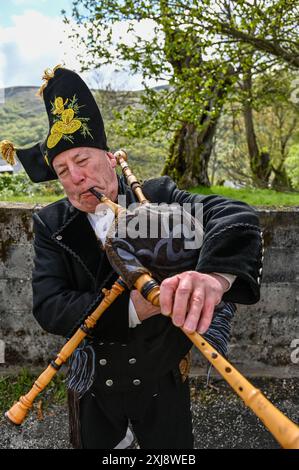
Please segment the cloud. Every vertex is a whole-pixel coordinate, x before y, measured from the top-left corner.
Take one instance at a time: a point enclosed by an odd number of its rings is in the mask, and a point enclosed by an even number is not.
[[[37,5],[41,3],[44,3],[48,0],[11,0],[11,3],[17,6],[32,6],[30,7]]]
[[[79,26],[71,20],[70,25],[64,25],[62,17],[50,17],[32,9],[11,17],[12,25],[5,27],[0,27],[0,89],[2,81],[3,87],[17,86],[40,85],[43,71],[47,68],[51,68],[58,64],[62,64],[66,67],[79,72],[80,64],[77,56],[87,54],[82,43],[75,43],[67,37],[73,27],[78,30]],[[100,83],[103,87],[111,83],[113,88],[137,89],[142,87],[141,80],[141,75],[130,75],[129,71],[114,73],[114,66],[107,66],[98,73],[100,77]],[[153,24],[149,21],[145,20],[144,24],[139,24],[138,29],[139,35],[150,36],[153,31]],[[124,22],[117,26],[119,36],[125,35],[131,41],[130,35],[126,33],[127,26]],[[86,80],[92,77],[92,73],[85,73],[81,76]],[[22,3],[34,3],[34,1],[13,0]],[[81,36],[87,33],[83,29],[79,30]]]
[[[45,68],[51,67],[59,63],[64,62],[67,67],[79,70],[79,64],[76,58],[77,53],[68,39],[62,19],[58,17],[50,18],[34,10],[28,10],[20,15],[16,15],[12,17],[12,26],[4,28],[0,28],[0,42],[2,45],[2,54],[4,58],[0,64],[0,75],[5,86],[28,85],[38,85],[40,76]]]

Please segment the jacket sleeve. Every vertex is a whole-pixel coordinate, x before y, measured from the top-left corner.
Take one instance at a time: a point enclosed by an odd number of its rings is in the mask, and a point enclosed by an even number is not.
[[[169,204],[175,202],[181,205],[188,203],[194,217],[200,210],[196,212],[196,204],[201,204],[204,234],[203,241],[195,269],[199,272],[205,273],[218,272],[228,273],[236,275],[237,277],[230,290],[224,294],[223,300],[246,304],[256,303],[260,298],[260,288],[262,268],[263,240],[256,211],[245,203],[215,195],[205,195],[192,194],[186,191],[179,190],[175,184],[168,176],[151,180],[144,183],[143,189],[146,196],[153,202],[165,202]]]
[[[69,263],[67,262],[65,253],[56,246],[50,237],[50,231],[35,213],[33,217],[35,238],[34,243],[35,256],[32,280],[33,296],[33,315],[44,330],[53,334],[69,337],[73,334],[83,321],[97,306],[103,297],[102,292],[89,290],[81,291],[75,288],[75,284]],[[104,313],[98,322],[96,327],[97,337],[105,340],[122,341],[126,339],[128,332],[128,316],[123,312],[128,312],[129,294],[124,291]],[[109,283],[109,288],[117,277],[115,273]]]

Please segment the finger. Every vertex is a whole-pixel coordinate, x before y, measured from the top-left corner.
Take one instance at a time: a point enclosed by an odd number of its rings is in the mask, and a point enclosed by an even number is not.
[[[201,317],[202,311],[204,304],[204,289],[196,289],[192,294],[190,298],[189,304],[189,308],[183,327],[188,333],[193,333],[197,329],[200,317]]]
[[[203,334],[207,331],[211,323],[213,317],[215,305],[215,303],[209,300],[207,300],[204,305],[200,319],[197,328],[198,333]]]
[[[161,283],[160,288],[160,301],[161,313],[165,315],[170,315],[172,312],[173,308],[173,304],[174,294],[176,289],[179,282],[178,276],[174,276],[166,279]]]
[[[179,278],[179,283],[175,293],[174,301],[173,305],[172,318],[173,323],[177,326],[183,326],[188,309],[189,300],[192,290],[192,278],[187,275],[183,277],[178,276]]]

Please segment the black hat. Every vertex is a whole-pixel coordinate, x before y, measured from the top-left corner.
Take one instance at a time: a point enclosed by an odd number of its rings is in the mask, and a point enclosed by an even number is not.
[[[77,147],[91,147],[108,150],[102,116],[91,92],[79,75],[74,72],[58,66],[51,71],[46,70],[43,77],[47,82],[40,87],[40,92],[43,96],[49,122],[49,131],[45,142],[38,143],[29,149],[15,149],[12,143],[7,140],[0,142],[0,150],[3,156],[10,164],[14,164],[14,153],[16,152],[18,158],[32,181],[39,182],[58,179],[52,165],[53,159],[62,152]]]

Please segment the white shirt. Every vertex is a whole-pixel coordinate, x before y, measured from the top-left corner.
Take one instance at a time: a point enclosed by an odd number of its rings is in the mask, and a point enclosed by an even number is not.
[[[104,246],[107,234],[107,233],[114,219],[114,215],[112,210],[108,208],[102,208],[102,210],[97,210],[96,213],[88,213],[87,216],[90,223],[95,232],[98,239],[100,239]],[[132,328],[136,326],[141,323],[136,312],[133,301],[130,298],[129,303],[129,327]]]
[[[90,223],[95,232],[98,239],[100,239],[104,246],[107,234],[107,233],[114,219],[114,214],[112,210],[106,206],[102,205],[96,211],[96,213],[88,213],[87,216]],[[132,328],[136,327],[139,324],[141,324],[137,314],[132,300],[130,298],[129,303],[129,327]],[[229,285],[225,292],[227,292],[231,287],[237,276],[231,274],[225,273],[220,273],[216,272],[210,274],[216,274],[223,277],[228,281]]]

